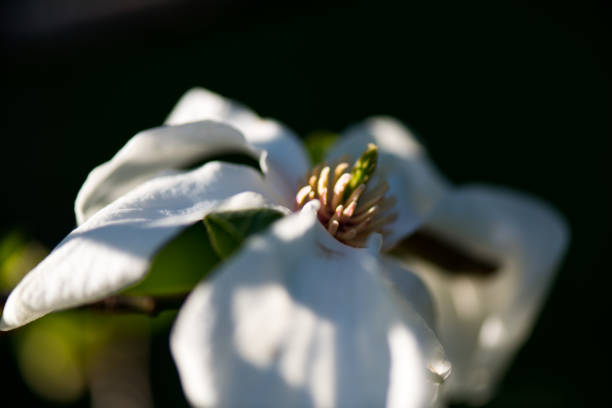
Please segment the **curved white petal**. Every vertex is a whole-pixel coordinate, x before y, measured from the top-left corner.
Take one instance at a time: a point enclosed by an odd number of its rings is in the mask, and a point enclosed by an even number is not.
[[[97,167],[91,172],[78,194],[75,204],[75,211],[79,225],[86,221],[89,217],[105,206],[137,186],[161,174],[166,174],[169,170],[187,166],[206,157],[229,152],[242,152],[258,159],[261,153],[249,145],[242,134],[234,128],[225,124],[209,121],[204,121],[178,126],[160,127],[143,131],[134,136],[111,160]]]
[[[340,244],[326,232],[316,218],[317,200],[305,205],[301,213],[288,216],[274,224],[269,232],[251,239],[238,254],[219,269],[213,278],[200,284],[189,297],[179,314],[171,335],[171,348],[187,398],[193,405],[210,407],[261,406],[324,407],[417,407],[430,406],[437,387],[432,371],[445,374],[448,369],[438,342],[423,320],[381,277],[376,245],[361,250]]]
[[[192,88],[179,101],[167,119],[166,124],[179,124],[208,119],[224,122],[236,127],[245,135],[247,142],[256,148],[267,152],[268,171],[267,176],[273,179],[271,183],[282,187],[283,196],[290,196],[289,200],[292,204],[301,180],[309,169],[309,161],[300,141],[292,131],[282,124],[272,119],[264,119],[243,105],[202,88]]]
[[[383,266],[381,272],[404,299],[408,300],[417,313],[425,320],[429,327],[436,328],[436,314],[434,301],[428,289],[420,277],[410,270],[397,260],[388,256],[383,256],[381,260]]]
[[[251,168],[217,162],[211,162],[196,170],[187,173],[156,178],[138,187],[98,212],[64,239],[47,258],[25,276],[10,295],[4,309],[0,324],[0,329],[7,330],[24,324],[52,311],[94,301],[120,290],[142,279],[148,270],[152,256],[166,242],[186,226],[198,221],[211,210],[230,208],[247,208],[269,206],[272,201],[260,174]]]
[[[182,96],[167,118],[165,124],[172,125],[182,124],[204,120],[214,120],[228,123],[240,129],[239,124],[253,122],[259,119],[258,115],[245,106],[206,89],[197,87],[189,90]]]
[[[379,156],[376,173],[388,182],[390,189],[388,194],[393,196],[398,200],[394,210],[398,215],[397,220],[390,226],[391,234],[385,237],[384,248],[389,249],[399,240],[415,230],[422,221],[448,191],[448,183],[438,172],[428,158],[426,152],[409,130],[392,118],[382,117],[374,117],[351,127],[347,130],[337,144],[332,147],[326,159],[329,163],[346,156],[352,159],[358,158],[364,151],[368,143],[373,143],[377,145],[379,150]]]
[[[505,189],[481,186],[468,186],[447,197],[434,212],[424,227],[480,256],[499,262],[500,268],[491,278],[466,275],[452,275],[436,266],[414,259],[407,259],[408,265],[422,277],[433,294],[438,314],[438,334],[453,365],[453,375],[446,386],[452,398],[478,403],[486,401],[511,358],[529,334],[541,304],[554,276],[554,272],[568,244],[568,228],[562,218],[554,209],[532,197]]]

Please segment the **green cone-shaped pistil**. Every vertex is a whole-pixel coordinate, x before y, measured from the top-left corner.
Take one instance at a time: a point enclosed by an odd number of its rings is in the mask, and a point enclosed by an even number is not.
[[[376,145],[370,143],[365,151],[352,167],[351,174],[351,178],[343,194],[343,200],[346,200],[359,185],[367,183],[374,172],[375,171],[378,157],[378,150]]]

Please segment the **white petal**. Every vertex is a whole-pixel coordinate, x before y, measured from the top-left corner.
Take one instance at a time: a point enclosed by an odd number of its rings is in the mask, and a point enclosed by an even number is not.
[[[206,157],[229,152],[243,152],[257,160],[262,153],[249,146],[241,132],[228,125],[210,121],[206,121],[179,126],[155,128],[138,133],[108,162],[97,167],[91,172],[78,194],[75,204],[75,211],[79,225],[103,207],[142,183],[170,170],[189,165]]]
[[[380,117],[374,117],[352,127],[348,129],[338,143],[333,146],[327,157],[327,162],[332,162],[345,156],[355,159],[361,155],[369,142],[377,145],[379,149],[378,167],[376,172],[389,183],[390,189],[388,194],[395,197],[398,201],[393,211],[398,214],[398,218],[391,226],[391,234],[385,237],[384,248],[389,249],[399,240],[415,230],[422,221],[435,206],[448,190],[448,183],[438,172],[428,158],[426,152],[409,130],[392,118]]]
[[[500,262],[501,268],[493,277],[454,276],[431,264],[412,260],[408,263],[426,282],[433,294],[438,312],[438,334],[453,365],[453,375],[447,385],[451,397],[477,403],[486,401],[511,358],[529,334],[541,304],[554,276],[554,272],[567,246],[568,232],[562,217],[548,205],[531,197],[506,189],[478,186],[471,186],[459,189],[441,203],[425,226],[451,242],[456,242],[473,253]]]
[[[395,259],[388,256],[383,256],[382,260],[383,266],[382,272],[383,274],[404,299],[408,300],[418,314],[425,320],[429,327],[436,327],[436,313],[433,299],[429,291],[421,278]]]
[[[267,157],[270,177],[274,177],[273,185],[283,184],[283,196],[290,196],[290,201],[293,201],[299,185],[309,168],[309,161],[300,141],[292,131],[282,124],[271,119],[264,119],[243,105],[202,88],[193,88],[183,96],[169,116],[166,122],[168,124],[179,124],[208,119],[224,122],[236,127],[244,134],[249,144],[268,153]]]
[[[316,200],[304,206],[303,212],[286,217],[273,225],[269,233],[252,238],[237,255],[218,270],[213,278],[200,284],[189,297],[179,314],[171,335],[171,348],[187,398],[196,406],[217,406],[366,407],[377,406],[398,407],[430,406],[437,386],[432,380],[431,368],[447,367],[439,344],[425,323],[409,304],[399,297],[380,275],[382,265],[376,255],[377,248],[356,249],[342,245],[327,233],[316,218]]]
[[[196,170],[187,173],[157,178],[138,187],[100,211],[66,237],[47,258],[25,276],[8,298],[0,323],[0,329],[5,330],[17,327],[50,312],[97,300],[137,282],[144,277],[149,267],[151,258],[160,247],[186,226],[198,221],[211,210],[226,208],[247,208],[268,206],[271,202],[261,175],[251,168],[217,162],[211,162]]]
[[[247,123],[255,121],[258,117],[255,113],[248,108],[242,105],[203,88],[193,88],[184,94],[169,115],[165,122],[166,124],[171,125],[183,124],[193,122],[209,119],[228,123],[238,128],[240,123]]]

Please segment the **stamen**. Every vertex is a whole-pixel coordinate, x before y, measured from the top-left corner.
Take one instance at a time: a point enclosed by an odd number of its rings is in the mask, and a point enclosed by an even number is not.
[[[335,168],[334,172],[334,176],[333,180],[332,185],[335,185],[338,179],[345,171],[349,167],[349,163],[343,162],[338,164]]]
[[[373,216],[378,210],[379,212],[379,207],[375,205],[375,206],[369,208],[365,211],[363,211],[358,215],[353,216],[350,220],[350,223],[360,223],[364,222],[369,218]]]
[[[321,167],[322,166],[318,165],[314,167],[308,180],[308,183],[314,191],[316,188],[317,181]]]
[[[386,211],[394,207],[398,200],[394,197],[385,197],[380,201],[378,205],[381,213]]]
[[[332,206],[333,208],[337,207],[341,200],[344,193],[346,187],[350,181],[351,175],[345,172],[338,180],[334,187],[334,194],[332,202]]]
[[[329,166],[325,166],[321,171],[318,181],[317,190],[321,202],[321,206],[327,206],[328,181],[330,170]]]
[[[335,221],[340,222],[341,217],[343,210],[343,206],[341,205],[339,205],[336,209],[330,221]]]
[[[359,198],[365,189],[366,188],[365,184],[361,184],[349,197],[346,202],[347,204],[346,208],[343,214],[347,220],[349,218],[352,216],[356,209]]]
[[[306,185],[299,190],[296,196],[296,202],[298,206],[299,207],[300,207],[304,204],[306,199],[312,191],[312,189],[310,185]]]
[[[364,247],[369,235],[374,232],[383,233],[385,227],[396,218],[396,214],[386,212],[395,205],[395,198],[385,196],[389,186],[384,180],[376,182],[374,188],[368,189],[368,183],[373,179],[378,157],[376,145],[370,144],[366,150],[350,169],[348,162],[342,161],[334,166],[318,165],[307,175],[307,183],[299,189],[296,195],[296,203],[298,209],[302,207],[309,201],[317,198],[320,202],[318,218],[330,234],[345,244],[356,247]]]
[[[337,236],[340,240],[345,241],[349,241],[355,237],[357,233],[356,229],[354,228],[352,228],[352,229],[341,232],[338,233]]]
[[[376,205],[385,195],[389,188],[388,184],[385,182],[381,182],[370,192],[365,196],[360,207],[363,209]]]
[[[332,236],[335,235],[338,229],[340,224],[338,220],[331,220],[329,223],[328,227],[328,231]]]
[[[399,217],[396,213],[392,213],[385,217],[374,221],[369,225],[368,224],[368,229],[371,231],[375,231],[385,225],[390,223],[394,221]]]

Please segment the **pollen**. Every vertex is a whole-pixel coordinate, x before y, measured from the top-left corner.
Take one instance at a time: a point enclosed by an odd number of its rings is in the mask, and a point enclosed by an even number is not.
[[[366,150],[355,162],[352,167],[344,160],[332,165],[323,164],[316,166],[306,175],[304,185],[297,191],[296,200],[297,209],[301,209],[307,202],[316,199],[320,201],[320,207],[318,213],[318,218],[330,234],[343,243],[355,247],[364,247],[369,235],[375,232],[384,235],[388,234],[386,227],[398,217],[392,210],[397,200],[387,195],[389,187],[386,181],[375,173],[378,157],[377,147],[373,144],[369,144]]]

